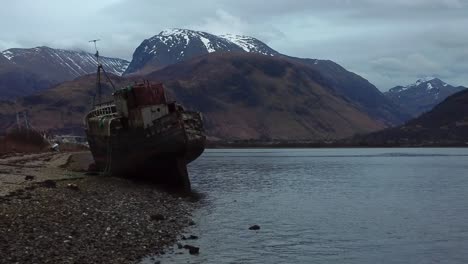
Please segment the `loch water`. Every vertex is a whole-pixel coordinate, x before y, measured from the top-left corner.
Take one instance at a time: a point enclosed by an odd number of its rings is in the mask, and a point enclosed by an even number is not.
[[[175,249],[173,253],[162,256],[161,263],[352,263],[358,264],[393,263],[468,263],[468,148],[427,148],[349,149],[266,149],[208,150],[197,160],[189,166],[193,189],[203,197],[194,213],[195,225],[187,230],[187,234],[197,235],[200,239],[180,242],[201,247],[199,256],[189,255],[187,251]],[[252,232],[249,227],[256,224],[262,229]]]

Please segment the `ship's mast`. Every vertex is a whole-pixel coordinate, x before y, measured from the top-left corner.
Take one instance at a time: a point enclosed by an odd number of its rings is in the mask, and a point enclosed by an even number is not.
[[[97,105],[94,97],[93,102],[93,107],[102,103],[102,92],[101,75],[101,71],[103,72],[106,78],[111,85],[115,91],[115,87],[112,81],[107,74],[100,61],[100,57],[99,52],[97,48],[97,42],[101,40],[99,39],[93,39],[95,40],[91,40],[88,42],[93,42],[96,51],[95,55],[97,62],[97,75],[96,80],[97,94]]]

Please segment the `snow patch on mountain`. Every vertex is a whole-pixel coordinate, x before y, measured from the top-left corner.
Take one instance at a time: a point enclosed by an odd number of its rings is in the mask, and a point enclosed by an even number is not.
[[[424,86],[427,90],[437,89],[437,87],[442,86],[447,88],[448,84],[435,77],[425,77],[419,79],[414,83],[404,86],[398,86],[393,88],[389,90],[389,92],[398,93],[409,90],[415,88]]]
[[[199,37],[199,38],[203,43],[209,53],[216,52],[216,51],[212,46],[210,42],[207,38],[200,36]]]
[[[272,56],[276,55],[276,52],[272,52],[265,48],[266,45],[262,43],[258,40],[252,37],[241,35],[226,34],[219,36],[227,40],[232,42],[242,48],[244,51],[249,52]]]
[[[2,55],[9,60],[11,60],[14,56],[15,55],[11,52],[7,50],[8,51],[4,51],[3,50]]]
[[[416,85],[417,86],[423,83],[429,82],[438,78],[434,77],[427,76],[429,77],[424,77],[417,80],[413,85]]]

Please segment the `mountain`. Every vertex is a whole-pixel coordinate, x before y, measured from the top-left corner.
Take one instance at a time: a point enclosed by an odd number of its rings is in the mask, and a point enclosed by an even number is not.
[[[339,94],[355,104],[359,105],[361,109],[373,117],[389,126],[400,124],[404,121],[410,119],[410,116],[406,112],[393,102],[387,98],[372,84],[367,80],[356,74],[347,70],[335,62],[328,60],[308,59],[285,56],[289,59],[306,65],[311,68],[320,73],[322,77],[322,81],[328,86],[332,88]]]
[[[212,53],[166,67],[143,78],[164,83],[168,92],[168,97],[181,102],[186,108],[202,111],[207,134],[210,139],[297,139],[324,140],[347,137],[359,133],[366,133],[385,128],[385,123],[375,119],[367,113],[358,105],[337,94],[333,88],[326,86],[320,73],[303,64],[282,58],[249,53]],[[91,102],[94,91],[94,76],[90,75],[60,85],[35,95],[22,98],[18,102],[21,109],[28,112],[33,126],[37,128],[63,133],[82,133],[82,119]],[[129,77],[125,78],[114,77],[115,86],[122,87],[141,77]],[[7,119],[14,124],[14,115],[10,114]],[[111,94],[108,87],[105,94]]]
[[[428,77],[417,80],[415,83],[405,86],[397,86],[384,93],[388,98],[403,108],[414,117],[418,116],[423,113],[428,111],[451,95],[466,89],[467,88],[461,86],[455,87],[444,82],[438,78]]]
[[[59,49],[55,49],[47,47],[35,47],[37,48],[25,49],[14,48],[6,50],[0,53],[12,63],[53,83],[57,83],[73,79],[80,76],[95,72],[97,63],[95,56],[93,54],[81,51],[75,51]],[[100,60],[107,72],[117,75],[122,75],[129,63],[128,61],[115,58],[101,57]]]
[[[282,58],[249,53],[236,53],[215,53],[198,57],[188,61],[168,66],[147,76],[150,79],[162,81],[173,93],[176,99],[189,108],[200,110],[203,114],[207,131],[211,138],[224,139],[302,139],[323,140],[346,137],[358,133],[377,130],[385,127],[385,123],[371,117],[357,105],[336,93],[334,89],[326,85],[320,73],[302,64]]]
[[[246,52],[257,53],[267,55],[276,55],[278,53],[259,40],[252,37],[235,35],[229,35],[217,36],[206,32],[183,29],[169,29],[161,32],[157,35],[143,41],[139,47],[134,52],[132,60],[124,74],[139,73],[148,73],[157,69],[202,55],[215,52]]]
[[[30,94],[37,91],[47,88],[51,85],[50,81],[46,80],[40,76],[27,70],[22,67],[16,65],[10,61],[2,55],[0,55],[0,100],[12,99],[23,95]]]
[[[370,115],[387,125],[396,125],[411,117],[403,111],[398,106],[383,95],[376,87],[360,76],[348,71],[339,65],[329,60],[305,59],[292,57],[281,54],[257,39],[248,36],[226,35],[217,36],[203,32],[184,29],[173,29],[163,31],[157,35],[144,41],[135,51],[131,62],[125,74],[133,73],[146,74],[156,70],[200,56],[216,52],[225,52],[250,53],[278,57],[308,66],[321,74],[321,79],[324,85],[332,88],[339,94],[360,107]]]
[[[442,103],[436,106],[430,111],[425,113],[401,126],[384,130],[367,135],[355,138],[354,142],[363,145],[417,146],[420,145],[424,146],[459,145],[468,145],[468,90],[464,90],[446,98]]]

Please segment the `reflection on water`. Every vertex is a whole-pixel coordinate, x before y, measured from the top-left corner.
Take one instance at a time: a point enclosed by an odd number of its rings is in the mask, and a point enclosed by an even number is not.
[[[161,263],[468,263],[468,149],[297,149],[263,150],[254,149],[250,150],[209,150],[189,167],[194,189],[206,195],[195,215],[196,225],[187,232],[201,237],[189,243],[200,246],[200,255],[192,256],[182,250],[183,255],[170,254],[162,258]],[[260,231],[251,231],[247,228],[255,223],[261,226]]]

